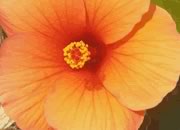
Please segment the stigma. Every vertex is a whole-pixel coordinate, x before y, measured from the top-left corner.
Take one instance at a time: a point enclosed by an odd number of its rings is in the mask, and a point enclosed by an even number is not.
[[[88,49],[88,44],[86,44],[82,41],[78,42],[72,42],[63,49],[64,61],[73,69],[80,69],[84,67],[85,63],[91,59],[90,56],[91,53],[90,52]]]

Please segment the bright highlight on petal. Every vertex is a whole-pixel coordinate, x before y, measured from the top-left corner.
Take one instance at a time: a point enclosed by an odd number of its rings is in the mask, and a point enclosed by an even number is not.
[[[88,60],[90,60],[90,51],[88,49],[88,44],[86,44],[82,41],[78,42],[73,42],[71,43],[63,49],[64,55],[64,59],[69,66],[73,69],[79,69],[83,67]]]

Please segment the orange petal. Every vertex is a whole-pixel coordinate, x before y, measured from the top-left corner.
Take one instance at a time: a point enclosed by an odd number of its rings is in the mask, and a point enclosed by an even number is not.
[[[101,72],[105,71],[104,84],[106,88],[126,106],[131,109],[136,110],[141,110],[150,108],[155,106],[160,103],[164,96],[175,88],[180,72],[180,34],[177,33],[176,29],[175,24],[169,14],[164,10],[158,7],[157,8],[154,15],[151,21],[144,26],[135,36],[126,43],[113,50],[109,57],[108,62],[103,68]]]
[[[37,0],[39,1],[33,0],[0,0],[0,13],[1,11],[0,18],[1,18],[0,22],[8,33],[9,34],[14,32],[31,31],[35,31],[44,35],[53,36],[58,34],[58,36],[62,35],[65,37],[69,36],[74,37],[81,34],[82,31],[85,26],[88,28],[88,32],[91,31],[96,32],[97,35],[101,37],[106,43],[115,41],[120,39],[130,32],[134,25],[140,20],[142,15],[148,10],[150,4],[150,0],[137,0],[133,1],[125,0],[68,0]]]
[[[143,118],[143,112],[135,112],[131,111],[124,107],[118,102],[116,100],[108,91],[106,91],[100,83],[93,83],[96,82],[90,79],[88,74],[69,73],[64,75],[64,78],[62,78],[56,82],[56,86],[51,93],[47,99],[45,110],[46,116],[48,121],[52,126],[58,130],[137,130],[142,122]],[[100,88],[95,90],[87,89],[93,87]]]
[[[12,119],[16,121],[19,127],[26,130],[50,130],[49,126],[46,121],[44,115],[44,102],[47,94],[52,88],[57,76],[62,72],[62,68],[59,62],[56,62],[59,60],[58,55],[60,55],[57,45],[51,43],[44,39],[39,37],[29,36],[19,35],[21,36],[16,36],[9,38],[5,41],[1,47],[0,52],[0,64],[1,68],[0,83],[0,97],[2,97],[1,103],[2,103],[7,113]]]
[[[85,25],[85,16],[84,5],[82,1],[80,0],[68,0],[27,0],[1,0],[0,3],[0,22],[7,32],[10,34],[18,32],[27,32],[29,31],[34,32],[51,37],[60,36],[64,35],[63,36],[64,38],[68,37],[72,37],[76,36],[80,34]]]
[[[136,23],[139,22],[142,16],[148,9],[150,4],[150,0],[101,0],[84,0],[87,18],[88,18],[87,21],[91,29],[95,29],[94,30],[102,39],[106,43],[111,43],[116,41],[122,38],[129,33]]]

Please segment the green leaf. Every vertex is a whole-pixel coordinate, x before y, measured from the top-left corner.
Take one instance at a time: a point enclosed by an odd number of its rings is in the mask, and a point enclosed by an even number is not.
[[[171,15],[176,23],[177,27],[177,29],[180,33],[180,0],[152,0],[152,3],[154,3],[158,5],[159,6],[160,6],[168,11]]]

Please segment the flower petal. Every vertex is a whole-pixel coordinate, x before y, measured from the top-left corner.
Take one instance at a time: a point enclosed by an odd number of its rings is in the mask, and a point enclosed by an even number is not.
[[[180,72],[180,34],[177,33],[176,29],[175,24],[169,14],[164,10],[158,7],[157,8],[154,15],[150,22],[145,25],[135,36],[126,43],[113,50],[109,56],[108,63],[102,67],[102,73],[100,73],[104,75],[104,84],[106,88],[126,106],[131,109],[136,110],[142,110],[150,108],[155,106],[162,100],[165,95],[175,88]]]
[[[70,0],[27,0],[1,0],[0,3],[0,23],[4,28],[7,33],[10,34],[18,32],[26,32],[31,31],[48,36],[49,36],[53,37],[57,35],[59,36],[63,34],[64,38],[69,37],[73,37],[80,34],[85,25],[85,16],[84,5],[82,1],[82,0]]]
[[[136,0],[132,1],[126,0],[112,0],[110,1],[104,0],[52,0],[54,1],[48,0],[27,0],[29,1],[23,0],[0,0],[0,18],[1,18],[0,22],[8,33],[11,34],[15,32],[30,31],[34,31],[40,33],[44,35],[52,36],[57,35],[64,35],[64,37],[69,36],[73,37],[77,35],[80,35],[86,25],[87,29],[88,27],[88,31],[92,31],[101,37],[107,43],[111,43],[120,39],[129,33],[135,24],[140,21],[142,16],[148,9],[150,4],[150,0]]]
[[[91,29],[97,33],[97,35],[101,35],[100,36],[105,43],[112,43],[122,38],[126,35],[131,31],[135,24],[139,22],[143,14],[147,11],[148,11],[150,4],[150,0],[101,0],[84,0],[85,4],[86,13],[87,19],[87,21]]]
[[[53,44],[50,42],[40,37],[20,35],[19,36],[15,36],[7,39],[2,45],[0,51],[0,64],[1,68],[0,81],[0,96],[3,99],[0,101],[5,109],[5,110],[10,117],[17,122],[18,126],[22,129],[29,130],[50,130],[49,126],[46,121],[44,115],[44,103],[46,96],[52,88],[57,76],[62,72],[62,67],[60,66],[59,59],[60,52],[59,51],[57,45]]]
[[[69,73],[64,75],[61,79],[56,81],[56,88],[52,92],[47,99],[45,110],[47,119],[49,123],[57,130],[137,130],[142,122],[143,118],[143,112],[134,112],[127,109],[117,102],[115,98],[103,88],[104,87],[100,84],[95,83],[96,81],[90,79],[88,74]],[[98,89],[89,89],[95,87]],[[95,77],[92,78],[95,79]]]

